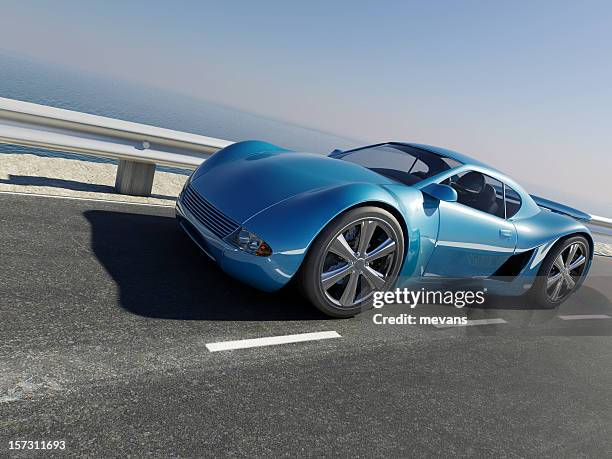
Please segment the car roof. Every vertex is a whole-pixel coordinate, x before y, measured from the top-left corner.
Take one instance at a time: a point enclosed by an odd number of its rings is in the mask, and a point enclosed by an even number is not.
[[[474,165],[487,168],[492,170],[496,170],[496,169],[482,162],[467,155],[455,151],[440,147],[423,144],[412,143],[408,142],[388,142],[391,143],[400,144],[422,149],[439,155],[453,159],[465,165]]]

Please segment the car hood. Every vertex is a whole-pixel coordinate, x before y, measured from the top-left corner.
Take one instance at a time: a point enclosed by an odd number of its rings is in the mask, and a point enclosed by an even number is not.
[[[243,158],[223,162],[201,174],[192,182],[192,186],[213,205],[235,221],[242,223],[259,212],[285,199],[304,193],[349,183],[366,183],[385,184],[394,183],[389,179],[363,167],[349,162],[320,155],[284,151],[256,154]]]

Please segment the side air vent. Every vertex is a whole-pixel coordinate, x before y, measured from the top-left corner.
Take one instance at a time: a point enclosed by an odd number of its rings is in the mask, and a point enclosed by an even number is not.
[[[491,277],[496,278],[498,280],[510,282],[521,272],[531,258],[534,251],[533,249],[517,254],[513,255],[506,260]]]

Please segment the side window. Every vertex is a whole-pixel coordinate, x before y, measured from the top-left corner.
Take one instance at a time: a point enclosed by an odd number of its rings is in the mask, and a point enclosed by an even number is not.
[[[483,212],[503,218],[505,218],[505,213],[503,191],[503,184],[498,180],[476,171],[468,171],[456,175],[450,178],[450,184],[457,192],[459,203]]]
[[[503,189],[504,185],[501,181],[485,175],[485,187],[489,187],[493,189],[495,193],[495,200],[494,211],[488,213],[492,213],[498,217],[505,218],[504,201]]]
[[[519,194],[507,185],[505,187],[505,198],[506,214],[506,218],[510,218],[516,214],[520,208],[522,202]]]

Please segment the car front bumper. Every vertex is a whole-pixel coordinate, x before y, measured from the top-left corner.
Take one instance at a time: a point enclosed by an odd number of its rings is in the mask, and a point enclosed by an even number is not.
[[[243,282],[261,290],[268,291],[278,290],[288,283],[292,276],[284,271],[282,266],[277,259],[278,255],[273,254],[268,257],[261,257],[243,251],[215,235],[208,228],[201,224],[182,202],[183,193],[177,198],[176,209],[176,218],[183,229],[200,248],[200,249],[220,266],[224,272]]]

